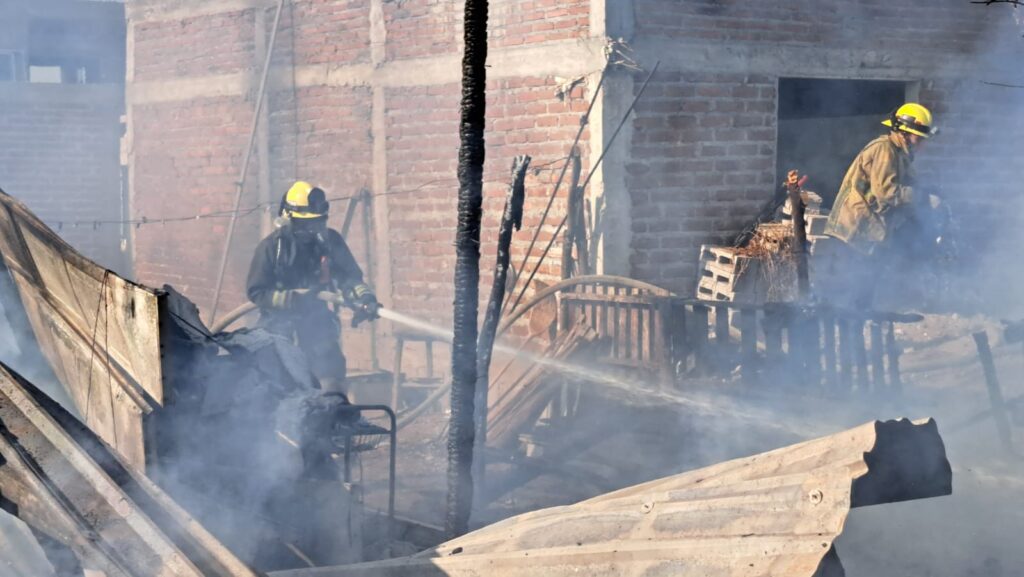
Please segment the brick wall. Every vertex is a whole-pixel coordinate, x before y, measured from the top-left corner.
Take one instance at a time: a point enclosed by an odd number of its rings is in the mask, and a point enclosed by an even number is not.
[[[251,9],[180,20],[156,22],[140,22],[135,28],[134,55],[134,73],[136,81],[208,75],[229,72],[237,72],[247,69],[251,64],[253,56],[255,11]]]
[[[251,109],[242,99],[223,97],[190,101],[185,107],[177,103],[155,104],[134,107],[135,122],[132,217],[153,222],[139,227],[134,234],[136,276],[140,282],[154,286],[170,283],[204,308],[212,302],[219,262],[228,224],[228,218],[174,221],[179,218],[228,211],[233,207],[237,180],[251,116]],[[237,225],[234,252],[225,282],[224,311],[242,302],[245,267],[258,231],[257,213],[241,219]],[[255,205],[258,199],[251,185],[242,203],[243,209]],[[164,225],[160,219],[172,219]]]
[[[394,305],[397,309],[416,311],[438,321],[450,320],[457,196],[458,109],[459,85],[397,89],[388,92],[388,154],[390,222],[392,243]],[[500,79],[489,84],[487,149],[482,254],[482,299],[489,294],[496,252],[497,231],[510,179],[510,170],[515,155],[528,154],[534,158],[526,182],[527,199],[524,211],[523,231],[514,236],[513,262],[518,268],[553,188],[587,105],[583,86],[578,86],[562,100],[556,96],[557,82],[552,76]],[[531,271],[564,213],[568,184],[564,183],[526,269]],[[537,274],[537,279],[546,282],[556,281],[561,275],[561,243],[557,241]],[[587,133],[579,145],[586,152]]]
[[[590,2],[586,0],[507,0],[493,3],[490,36],[491,45],[496,47],[537,44],[561,39],[586,38],[589,34]]]
[[[1009,14],[955,0],[932,2],[924,10],[919,2],[900,0],[882,3],[797,0],[762,2],[708,2],[696,0],[635,0],[636,34],[641,60],[649,65],[656,58],[667,59],[636,110],[631,160],[626,165],[627,185],[632,202],[633,230],[631,269],[635,277],[690,295],[696,276],[697,252],[701,244],[726,242],[750,220],[774,187],[778,78],[809,77],[919,81],[926,87],[940,86],[932,80],[966,75],[976,63],[986,60],[994,32],[1011,22]],[[961,145],[971,138],[941,149],[931,166],[948,171],[957,161],[971,163],[982,148]],[[950,98],[940,88],[925,88],[919,98],[943,114]],[[693,58],[675,56],[689,50]],[[965,137],[974,130],[965,126]]]
[[[976,47],[987,26],[985,18],[979,16],[982,8],[960,0],[934,0],[925,5],[915,0],[893,0],[882,2],[835,0],[778,0],[758,2],[690,0],[635,0],[637,34],[666,36],[695,41],[753,42],[815,45],[832,48],[869,46],[879,50],[900,50],[919,51],[924,41],[950,53],[969,52]]]
[[[632,159],[626,166],[627,184],[632,200],[633,253],[630,266],[634,277],[680,292],[687,292],[696,274],[696,257],[700,244],[729,242],[730,236],[743,227],[773,188],[774,175],[776,84],[773,78],[761,75],[664,72],[653,79],[637,108],[634,124]]]
[[[363,188],[387,195],[391,261],[392,286],[381,288],[382,294],[392,293],[398,309],[421,311],[440,320],[450,316],[458,139],[458,83],[434,81],[430,74],[382,87],[386,124],[376,129],[385,140],[386,190],[374,190],[373,80],[359,80],[340,86],[287,75],[291,66],[308,74],[313,65],[326,64],[329,71],[371,59],[370,8],[368,2],[308,0],[296,3],[283,13],[274,60],[277,69],[268,95],[271,191],[275,199],[297,178],[315,181],[333,197],[349,197]],[[229,207],[255,98],[248,92],[239,95],[160,99],[134,106],[134,215],[154,219],[163,214],[219,211]],[[582,84],[566,95],[555,94],[564,77],[507,77],[490,83],[487,182],[482,294],[486,297],[493,269],[496,231],[514,154],[531,153],[536,169],[530,173],[525,231],[517,236],[517,265],[587,105]],[[199,77],[244,73],[255,82],[254,49],[255,9],[147,21],[152,12],[134,23],[134,78],[139,84],[178,81],[192,92]],[[136,257],[140,279],[151,284],[174,283],[203,307],[211,300],[225,221],[145,225],[136,232]],[[449,0],[413,0],[382,3],[386,61],[456,54],[462,39],[461,7]],[[588,33],[589,1],[510,0],[495,3],[491,24],[496,46],[555,41]],[[241,301],[241,279],[248,261],[240,248],[232,259],[223,296],[227,307]],[[257,216],[241,219],[235,246],[250,249],[258,233]],[[348,239],[361,265],[366,268],[362,213],[355,220]],[[555,246],[537,277],[549,281],[560,277],[560,246]],[[564,201],[557,203],[534,253],[542,250],[564,212]],[[331,224],[340,229],[347,199],[334,202]],[[243,207],[256,203],[255,163]],[[588,148],[586,134],[580,145],[585,154]],[[273,10],[266,11],[266,21],[272,22]]]
[[[109,268],[124,272],[126,263],[119,249],[120,229],[114,224],[92,225],[90,221],[115,221],[121,218],[121,186],[118,160],[122,98],[120,85],[107,86],[0,84],[0,188],[21,200],[68,242],[86,256]],[[86,224],[72,225],[77,220]]]

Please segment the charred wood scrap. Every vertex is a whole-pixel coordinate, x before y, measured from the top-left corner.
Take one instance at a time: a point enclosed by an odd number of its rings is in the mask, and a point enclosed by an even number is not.
[[[493,400],[489,409],[488,435],[489,443],[492,447],[508,449],[514,448],[519,435],[533,426],[557,396],[566,377],[550,364],[536,362],[528,357],[514,363],[497,375],[490,385]],[[552,363],[566,365],[593,362],[603,349],[607,347],[607,341],[599,338],[596,331],[582,321],[561,335],[546,348],[541,356]]]
[[[38,534],[43,535],[44,549],[57,565],[97,571],[109,577],[136,576],[255,577],[255,573],[232,554],[150,480],[129,465],[101,439],[35,387],[5,367],[0,367],[0,490],[8,511],[25,521]]]
[[[979,331],[972,334],[983,370],[988,394],[991,406],[991,411],[1002,448],[1006,453],[1012,455],[1014,451],[1013,436],[1007,407],[998,378],[987,332]]]
[[[164,379],[160,345],[160,315],[163,304],[161,293],[123,279],[83,257],[52,231],[19,201],[0,191],[0,251],[3,267],[0,276],[19,303],[7,303],[4,309],[12,326],[22,338],[36,341],[26,348],[40,351],[88,427],[112,447],[133,467],[143,471],[146,464],[144,425],[145,418],[164,402]]]
[[[512,180],[507,197],[499,230],[496,264],[493,283],[477,348],[477,364],[475,439],[476,451],[474,467],[474,478],[479,487],[482,483],[486,468],[483,454],[479,449],[486,446],[488,413],[489,371],[508,278],[507,274],[510,264],[512,235],[514,231],[521,229],[525,196],[525,176],[532,158],[527,155],[515,157],[512,168]]]
[[[906,421],[870,422],[845,432],[612,492],[571,506],[540,510],[503,521],[411,557],[342,567],[274,573],[271,577],[337,577],[472,576],[484,574],[502,576],[602,574],[620,576],[660,574],[687,575],[770,575],[780,577],[818,577],[844,574],[834,542],[841,532],[851,508],[947,495],[952,491],[952,472],[934,420]]]

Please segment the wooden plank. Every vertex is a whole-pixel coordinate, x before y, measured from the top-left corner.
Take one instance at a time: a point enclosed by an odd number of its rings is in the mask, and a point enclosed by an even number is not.
[[[782,324],[777,311],[766,310],[763,318],[762,327],[765,344],[765,355],[767,363],[771,365],[776,365],[782,360]]]
[[[805,343],[806,351],[805,355],[806,369],[806,379],[809,384],[814,387],[820,387],[822,382],[822,366],[821,362],[822,356],[821,333],[821,328],[819,319],[814,316],[809,316],[804,320],[805,332]]]
[[[828,387],[835,388],[838,384],[837,375],[836,327],[834,315],[829,314],[822,315],[822,328],[824,335],[824,344],[823,348],[824,356],[824,371],[825,381]]]
[[[895,323],[887,322],[886,339],[886,353],[888,365],[889,385],[891,392],[895,395],[902,395],[902,385],[899,362],[901,352],[895,336]]]
[[[980,331],[973,334],[980,361],[983,369],[987,389],[990,400],[993,418],[1003,450],[1010,455],[1014,455],[1012,433],[1004,399],[998,379],[986,331]]]
[[[882,329],[881,325],[877,322],[870,322],[870,354],[871,370],[874,389],[876,393],[881,393],[887,389],[885,381],[884,352]]]
[[[757,370],[757,310],[746,310],[740,312],[741,334],[741,370],[744,380],[751,383],[756,380]]]
[[[671,358],[674,371],[685,372],[688,368],[689,348],[687,338],[686,306],[669,301],[669,309],[670,319],[667,321],[669,325]]]
[[[566,293],[564,297],[569,300],[574,301],[590,303],[614,303],[638,305],[652,305],[658,298],[652,295],[623,295],[611,294],[589,293]]]
[[[636,349],[637,353],[636,358],[641,361],[645,361],[649,360],[649,349],[645,350],[646,337],[647,325],[646,327],[645,317],[646,309],[638,306],[636,307],[637,315]]]
[[[851,332],[850,321],[841,318],[837,322],[840,340],[839,346],[840,380],[841,387],[845,391],[851,390],[853,385],[853,365],[852,361],[853,349],[851,342]]]
[[[636,312],[631,306],[624,306],[625,320],[625,332],[624,337],[625,353],[623,357],[625,359],[632,359],[634,356],[634,334],[633,330],[634,326],[634,316]]]
[[[620,319],[623,312],[623,307],[619,305],[615,307],[612,324],[612,356],[619,359],[621,351],[621,346],[620,342],[621,334]],[[622,291],[621,287],[615,287],[613,296],[620,297]]]
[[[719,305],[714,308],[715,314],[715,319],[714,323],[715,331],[714,337],[718,353],[722,358],[726,358],[729,352],[730,339],[729,322],[729,309],[727,305]]]
[[[652,348],[660,386],[664,390],[672,388],[674,381],[674,376],[669,344],[671,340],[668,321],[670,315],[668,301],[660,301],[652,311],[652,323],[654,328],[652,332],[655,337],[652,341]]]
[[[864,321],[858,320],[852,322],[851,327],[852,344],[854,348],[855,361],[857,369],[857,385],[861,392],[868,392],[870,389],[870,381],[868,373],[868,362],[865,342]]]
[[[709,309],[703,305],[694,305],[693,310],[691,327],[691,343],[693,343],[693,350],[695,357],[695,364],[698,371],[705,372],[710,368],[707,357],[708,347]]]
[[[0,476],[0,489],[7,498],[15,495],[19,487],[25,491],[18,509],[33,510],[32,519],[48,519],[64,526],[54,537],[73,550],[85,566],[106,571],[110,576],[154,575],[165,576],[254,577],[254,574],[181,509],[154,484],[122,461],[92,432],[30,384],[0,368],[0,419],[7,434],[0,437],[0,447],[5,475]]]

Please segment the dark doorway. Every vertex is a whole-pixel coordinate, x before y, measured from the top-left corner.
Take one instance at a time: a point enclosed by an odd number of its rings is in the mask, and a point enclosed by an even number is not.
[[[782,78],[779,83],[777,182],[782,182],[786,171],[796,168],[810,177],[807,188],[821,195],[826,206],[830,207],[851,161],[866,144],[885,130],[880,124],[887,114],[903,103],[906,97],[906,84],[902,82],[882,81],[801,79]]]

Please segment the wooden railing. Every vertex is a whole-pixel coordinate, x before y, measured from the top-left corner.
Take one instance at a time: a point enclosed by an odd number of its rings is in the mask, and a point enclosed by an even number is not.
[[[595,286],[578,286],[559,294],[560,327],[567,327],[581,317],[602,336],[612,340],[607,362],[648,370],[663,387],[683,385],[689,379],[723,374],[738,369],[747,382],[776,381],[841,390],[893,392],[901,388],[899,365],[900,350],[895,337],[895,324],[920,321],[920,316],[873,312],[847,311],[826,307],[803,307],[788,303],[749,305],[666,296],[635,289]]]

